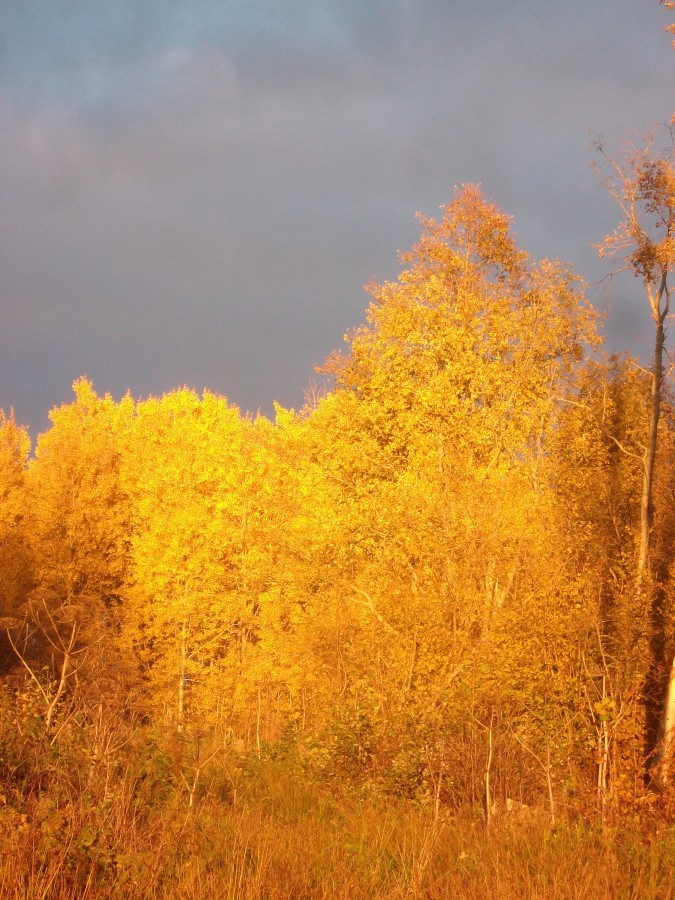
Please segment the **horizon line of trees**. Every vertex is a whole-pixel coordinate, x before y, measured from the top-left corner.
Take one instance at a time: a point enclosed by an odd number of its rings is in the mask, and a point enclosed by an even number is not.
[[[654,328],[654,356],[647,369],[627,355],[601,356],[597,314],[585,300],[582,281],[556,260],[532,261],[515,243],[508,218],[471,185],[460,189],[437,220],[421,217],[421,234],[396,281],[371,285],[367,321],[347,335],[348,353],[331,355],[322,370],[335,381],[324,397],[314,393],[300,413],[276,408],[276,419],[243,417],[225,398],[184,388],[143,400],[98,396],[86,377],[74,383],[75,400],[51,411],[51,429],[38,437],[32,459],[28,432],[0,410],[0,712],[8,725],[0,754],[0,777],[10,790],[38,791],[49,775],[42,760],[63,742],[66,759],[76,746],[104,808],[132,731],[177,736],[195,746],[190,808],[203,764],[201,740],[217,752],[281,756],[315,774],[442,807],[483,809],[487,821],[510,801],[547,806],[551,822],[564,815],[622,816],[644,825],[660,789],[662,811],[671,810],[675,723],[675,411],[666,341],[675,251],[675,171],[672,132],[667,149],[657,150],[652,139],[623,163],[601,150],[599,172],[619,211],[618,227],[597,247],[642,282]],[[143,770],[170,780],[165,752],[150,738]]]
[[[403,258],[398,281],[371,285],[367,321],[348,336],[349,353],[330,356],[324,367],[335,387],[297,413],[277,408],[276,421],[244,417],[221,396],[184,389],[138,401],[98,396],[86,378],[74,383],[75,401],[51,412],[52,427],[38,438],[33,459],[26,429],[0,416],[0,659],[5,687],[28,684],[35,693],[45,735],[53,741],[72,719],[100,732],[100,758],[111,752],[104,725],[130,715],[183,734],[204,733],[244,753],[290,753],[324,777],[352,777],[388,792],[452,806],[481,804],[488,814],[507,798],[546,803],[552,819],[566,810],[643,808],[652,776],[667,789],[672,751],[666,699],[675,644],[673,578],[675,526],[675,408],[664,373],[664,342],[675,241],[675,179],[671,159],[641,154],[612,186],[627,218],[608,244],[647,286],[659,352],[651,372],[626,356],[601,357],[597,315],[584,298],[581,281],[557,261],[533,262],[513,241],[508,218],[471,185],[457,192],[439,221],[423,218],[420,241]]]

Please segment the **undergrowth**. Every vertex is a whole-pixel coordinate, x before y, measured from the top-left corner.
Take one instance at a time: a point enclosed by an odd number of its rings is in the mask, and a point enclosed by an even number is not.
[[[480,811],[452,812],[407,800],[348,790],[348,785],[318,780],[295,759],[238,755],[195,735],[169,735],[135,723],[117,723],[114,740],[102,741],[85,716],[72,714],[48,735],[29,691],[13,696],[4,691],[0,697],[0,896],[10,898],[73,898],[231,898],[235,900],[342,898],[499,898],[510,900],[533,898],[638,898],[642,900],[675,898],[675,829],[665,822],[634,830],[615,824],[603,827],[591,820],[562,821],[552,829],[543,817],[494,820],[488,834]]]

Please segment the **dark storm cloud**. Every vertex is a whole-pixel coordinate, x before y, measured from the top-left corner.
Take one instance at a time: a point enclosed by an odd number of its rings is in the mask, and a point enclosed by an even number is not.
[[[42,430],[47,407],[69,399],[69,382],[86,371],[99,391],[157,393],[183,383],[220,391],[245,408],[270,410],[272,399],[297,406],[313,366],[340,343],[343,331],[362,320],[366,298],[359,286],[371,277],[396,277],[396,251],[416,240],[415,209],[432,214],[452,196],[453,185],[475,181],[511,215],[523,245],[536,256],[561,256],[594,280],[604,271],[588,246],[612,226],[615,213],[589,173],[591,128],[612,138],[670,117],[673,61],[657,3],[619,0],[611,4],[527,2],[299,2],[238,3],[116,2],[4,3],[0,9],[0,200],[3,210],[0,252],[3,326],[0,330],[0,403]],[[613,291],[612,342],[639,348],[644,318],[626,312],[626,302],[637,287],[629,283]]]

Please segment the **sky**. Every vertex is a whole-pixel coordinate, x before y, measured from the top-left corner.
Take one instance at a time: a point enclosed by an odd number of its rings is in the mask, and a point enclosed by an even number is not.
[[[365,282],[395,279],[400,269],[397,253],[413,246],[419,234],[416,210],[435,217],[459,185],[479,182],[485,195],[511,216],[518,242],[534,258],[562,258],[589,282],[588,298],[606,313],[607,348],[648,356],[651,325],[640,284],[626,275],[602,281],[609,267],[591,247],[616,225],[617,213],[591,168],[598,137],[618,156],[657,123],[669,121],[675,106],[675,54],[664,28],[673,17],[654,0],[159,0],[0,0],[0,404],[36,435],[49,427],[48,409],[72,401],[71,383],[86,373],[99,394],[160,395],[180,385],[209,389],[247,411],[273,414],[273,403],[298,408],[316,367],[366,315]]]

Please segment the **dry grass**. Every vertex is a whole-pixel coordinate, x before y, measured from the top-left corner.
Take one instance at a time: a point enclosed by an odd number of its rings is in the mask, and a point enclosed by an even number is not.
[[[191,810],[180,790],[168,791],[160,801],[161,784],[144,794],[128,770],[117,784],[119,791],[102,806],[91,803],[91,796],[59,806],[34,796],[22,813],[9,803],[3,808],[0,871],[0,896],[11,898],[228,898],[235,900],[271,900],[275,898],[350,898],[495,898],[525,900],[529,898],[641,898],[675,898],[675,837],[671,829],[647,838],[621,831],[603,832],[566,824],[553,832],[541,825],[501,825],[487,837],[483,825],[465,818],[432,817],[428,811],[405,802],[334,800],[329,792],[271,762],[248,772],[232,768],[222,782],[236,785],[238,796],[218,796],[217,770],[211,772],[213,787],[206,787]]]
[[[28,693],[13,697],[0,691],[0,897],[39,900],[228,898],[232,900],[402,898],[533,900],[584,898],[591,900],[675,900],[675,829],[666,824],[633,830],[563,822],[554,832],[542,821],[498,821],[487,835],[479,816],[439,813],[418,804],[320,783],[310,777],[296,760],[244,759],[224,750],[201,752],[209,764],[196,765],[195,744],[119,721],[115,740],[96,752],[86,717],[74,717],[61,727],[57,739],[47,737]]]

